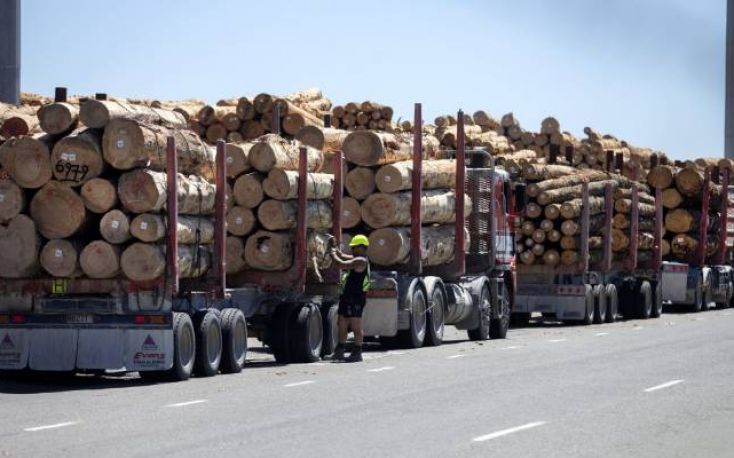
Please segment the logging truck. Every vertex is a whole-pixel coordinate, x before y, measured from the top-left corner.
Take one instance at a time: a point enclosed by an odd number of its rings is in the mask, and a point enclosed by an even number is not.
[[[654,241],[651,251],[640,252],[640,205],[638,189],[634,184],[631,188],[629,212],[629,238],[627,249],[615,257],[612,250],[615,183],[608,181],[595,182],[596,190],[603,192],[603,197],[590,197],[590,182],[584,181],[580,186],[581,190],[578,228],[575,232],[580,253],[576,262],[552,265],[518,265],[516,302],[513,311],[513,322],[526,325],[534,311],[542,313],[543,317],[552,318],[565,322],[576,322],[585,324],[613,322],[620,316],[644,318],[659,317],[662,312],[661,243],[663,233],[662,218],[662,206],[659,189],[655,198],[655,212],[653,233]],[[610,152],[607,156],[608,173],[615,170],[615,164],[621,172],[623,167],[621,154],[616,157]],[[525,184],[517,184],[517,190],[522,214],[526,211]],[[591,198],[597,199],[597,211],[591,224]],[[592,254],[590,250],[592,235],[601,232],[601,237],[594,237],[597,250]],[[560,151],[556,147],[551,152],[550,163],[554,163]],[[572,158],[573,152],[570,147],[565,153],[568,161]]]
[[[698,224],[699,243],[687,262],[665,261],[662,265],[662,299],[666,305],[683,307],[692,312],[698,312],[716,307],[728,307],[731,303],[734,292],[734,273],[732,269],[731,249],[733,240],[731,211],[734,200],[734,190],[729,186],[730,176],[729,169],[720,171],[718,165],[706,170],[704,174],[703,189],[701,195],[700,220]],[[719,228],[711,228],[710,214],[712,209],[711,194],[712,187],[720,185],[718,217],[714,222]],[[710,229],[715,229],[719,236],[709,238]],[[714,246],[709,250],[710,240],[714,241]]]
[[[227,240],[225,227],[227,163],[224,144],[221,140],[217,146],[215,182],[214,245],[207,275],[200,278],[182,278],[178,231],[166,231],[166,268],[164,274],[153,280],[34,277],[19,279],[4,279],[0,284],[0,371],[98,372],[108,370],[138,371],[145,379],[184,380],[192,375],[210,376],[220,372],[239,372],[245,363],[248,331],[266,341],[279,362],[310,362],[331,351],[336,343],[336,302],[339,274],[334,268],[323,272],[323,281],[309,281],[307,274],[306,188],[307,148],[300,148],[296,231],[292,267],[284,272],[251,271],[231,276],[226,275]],[[166,189],[180,189],[175,139],[168,137],[166,156]],[[332,235],[338,240],[340,236],[341,165],[335,168]],[[165,213],[169,227],[178,228],[179,206],[177,192],[168,192]]]
[[[414,133],[411,188],[410,229],[405,231],[409,240],[409,258],[406,264],[398,266],[372,266],[372,280],[363,317],[364,335],[380,337],[404,347],[415,348],[425,345],[440,345],[443,340],[445,325],[452,325],[467,332],[471,341],[505,337],[508,329],[514,289],[514,245],[512,239],[512,204],[509,174],[495,167],[492,156],[483,150],[465,151],[464,114],[459,112],[457,129],[455,214],[451,240],[452,261],[439,265],[428,265],[431,228],[423,227],[421,209],[423,152],[421,131],[417,127]],[[381,238],[376,230],[370,237],[370,246],[376,245],[388,250],[398,244]],[[414,126],[422,126],[420,104],[416,104]],[[471,212],[466,218],[464,196],[471,200]]]

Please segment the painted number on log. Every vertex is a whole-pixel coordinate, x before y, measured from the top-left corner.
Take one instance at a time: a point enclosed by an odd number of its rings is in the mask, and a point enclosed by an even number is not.
[[[89,170],[87,165],[72,164],[62,159],[55,164],[56,172],[60,174],[64,174],[62,179],[59,181],[66,181],[79,182],[83,181],[87,174]]]

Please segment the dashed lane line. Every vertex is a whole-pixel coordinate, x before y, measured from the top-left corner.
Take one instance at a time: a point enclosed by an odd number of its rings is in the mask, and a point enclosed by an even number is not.
[[[316,383],[315,381],[311,380],[306,380],[308,381],[303,381],[299,382],[291,383],[283,385],[284,387],[288,388],[301,386],[308,385]]]
[[[599,337],[609,335],[609,333],[607,332],[598,332],[600,333],[596,333],[595,336]]]
[[[455,354],[457,355],[452,355],[447,357],[447,359],[455,359],[464,357],[467,355],[461,354]]]
[[[674,380],[658,385],[645,389],[644,388],[644,392],[648,393],[656,391],[674,386],[684,382],[685,381],[681,379],[679,380]]]
[[[396,368],[393,366],[385,366],[383,367],[372,369],[367,370],[367,372],[372,372],[372,373],[388,371]]]
[[[80,422],[74,421],[64,422],[55,424],[33,427],[25,428],[24,431],[27,432],[36,432],[45,430],[56,429],[76,425]]]
[[[199,404],[208,402],[208,400],[204,399],[200,399],[196,400],[188,401],[177,403],[169,404],[164,407],[174,408],[181,407],[182,407]]]
[[[543,421],[538,421],[515,427],[503,430],[498,431],[485,435],[474,438],[472,442],[483,442],[495,439],[512,434],[544,425],[547,422]]]
[[[555,343],[564,342],[568,340],[565,338],[561,338],[559,339],[554,339],[548,340],[548,342]]]

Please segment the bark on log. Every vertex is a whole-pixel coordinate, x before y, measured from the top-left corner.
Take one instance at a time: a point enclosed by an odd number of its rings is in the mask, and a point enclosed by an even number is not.
[[[309,112],[299,107],[286,99],[278,99],[274,102],[274,106],[280,108],[280,114],[283,118],[282,123],[282,127],[284,132],[290,135],[296,135],[298,131],[307,126],[323,127],[323,120]]]
[[[391,193],[412,188],[412,182],[413,160],[409,161],[403,161],[385,165],[379,168],[375,176],[375,182],[380,192]],[[432,160],[423,162],[421,172],[423,189],[454,188],[456,179],[456,160],[445,159],[443,160]]]
[[[276,135],[268,135],[252,146],[249,156],[251,166],[256,170],[263,172],[268,172],[274,168],[279,168],[287,170],[298,170],[299,162],[299,147],[296,143],[292,143]],[[324,158],[322,152],[311,147],[307,147],[307,168],[309,172],[319,172],[323,166]]]
[[[569,175],[528,184],[526,191],[528,196],[532,198],[536,197],[542,192],[581,184],[585,180],[592,182],[601,181],[606,179],[610,176],[607,173],[599,171],[586,171],[582,173],[576,171],[573,175]]]
[[[367,198],[362,204],[361,211],[362,219],[366,224],[375,229],[390,226],[410,225],[411,217],[410,207],[411,203],[411,192],[401,192],[392,194],[382,193],[376,193]],[[437,223],[442,224],[454,222],[456,217],[455,209],[456,201],[454,191],[433,190],[424,192],[421,199],[421,205],[422,223],[427,224]],[[471,199],[465,195],[465,218],[471,213]]]
[[[116,187],[111,181],[100,178],[94,178],[87,181],[82,185],[80,194],[86,208],[93,213],[105,213],[115,207],[118,201]]]
[[[245,270],[247,266],[244,257],[244,242],[240,237],[228,236],[226,239],[226,274],[233,274]]]
[[[267,178],[262,182],[263,192],[271,198],[280,200],[295,199],[298,197],[298,172],[294,171],[279,169],[272,169],[268,174]],[[334,177],[332,174],[318,173],[308,173],[306,182],[307,196],[308,199],[330,199],[333,195],[333,187]],[[348,177],[346,182],[349,183]]]
[[[410,228],[387,227],[376,230],[369,234],[370,244],[367,254],[371,262],[383,266],[399,265],[408,262],[410,253]],[[444,264],[452,261],[454,257],[454,242],[455,229],[453,225],[424,227],[422,231],[421,250],[422,262],[424,266],[432,266]],[[466,247],[470,246],[467,232],[466,237]]]
[[[101,219],[99,225],[100,233],[105,240],[112,244],[121,244],[129,240],[131,236],[130,231],[130,220],[128,216],[120,210],[115,209],[106,213]]]
[[[80,196],[71,188],[59,182],[50,181],[34,195],[30,205],[30,214],[37,226],[40,233],[48,239],[65,238],[69,237],[78,231],[86,221],[86,209]]]
[[[582,185],[577,185],[563,188],[559,188],[541,192],[537,197],[537,202],[541,205],[547,205],[553,203],[561,203],[576,198],[580,198],[582,194]],[[595,196],[602,195],[605,191],[605,187],[608,183],[614,186],[618,184],[617,180],[605,180],[594,182],[588,184],[589,196]]]
[[[166,263],[165,248],[159,245],[136,242],[125,249],[120,259],[120,266],[125,276],[129,279],[135,281],[150,281],[156,279],[165,273]],[[178,271],[181,278],[193,278],[203,276],[211,265],[210,251],[206,247],[191,245],[179,245],[177,255],[177,261]]]
[[[113,167],[119,170],[128,170],[138,167],[147,167],[157,170],[166,170],[166,145],[168,136],[173,136],[175,141],[178,164],[178,171],[187,174],[199,175],[210,180],[214,180],[214,154],[213,149],[204,143],[194,132],[187,130],[171,130],[161,126],[145,125],[126,119],[117,119],[110,122],[104,132],[102,143],[104,159]]]
[[[563,219],[573,219],[578,218],[581,216],[583,205],[583,199],[579,198],[577,198],[564,202],[560,207],[560,213]],[[589,197],[588,204],[589,202],[589,214],[594,215],[603,212],[605,208],[605,197]]]
[[[251,169],[248,156],[250,150],[254,144],[250,142],[243,142],[241,143],[227,143],[225,146],[225,150],[227,169],[227,176],[231,178],[235,178],[242,174],[247,172]]]
[[[482,127],[493,129],[500,126],[500,123],[487,112],[482,110],[479,110],[474,113],[472,117],[474,123]]]
[[[32,189],[40,188],[52,178],[52,170],[50,158],[50,153],[53,146],[53,138],[48,135],[30,137],[12,138],[0,146],[0,165],[20,187]]]
[[[296,201],[285,201],[270,199],[265,201],[258,207],[257,218],[261,225],[268,230],[275,231],[297,228],[297,220],[298,206]],[[332,225],[332,210],[331,206],[328,202],[319,200],[307,201],[306,216],[306,224],[309,229],[329,229]]]
[[[670,253],[674,256],[680,259],[687,259],[697,252],[699,241],[696,239],[686,234],[677,234],[670,240]]]
[[[333,128],[322,128],[314,126],[305,126],[296,133],[295,139],[305,145],[310,146],[325,153],[341,151],[343,142],[349,134],[347,131]]]
[[[6,224],[20,214],[25,205],[25,197],[22,189],[9,179],[0,179],[0,224]]]
[[[573,167],[561,165],[527,164],[523,168],[522,175],[525,179],[530,180],[539,181],[563,177],[569,175],[574,175],[578,173],[577,169]]]
[[[630,213],[632,208],[632,201],[629,199],[617,199],[614,204],[614,208],[616,212],[621,213]],[[639,216],[655,216],[655,206],[653,205],[642,203],[638,203]]]
[[[342,144],[342,148],[347,161],[363,166],[373,166],[396,162],[412,158],[412,150],[409,143],[404,141],[394,134],[369,131],[354,131],[347,136]]]
[[[179,215],[176,235],[179,244],[211,244],[214,240],[214,226],[212,220],[205,218]],[[145,213],[135,216],[130,224],[130,231],[131,235],[142,242],[151,243],[161,241],[165,238],[167,229],[166,218],[158,214]]]
[[[347,173],[345,181],[345,187],[349,195],[354,198],[362,201],[372,195],[376,187],[375,178],[375,173],[372,168],[364,167],[356,167]]]
[[[114,120],[121,119],[125,119],[148,124],[154,124],[176,129],[184,129],[188,127],[188,122],[182,114],[177,112],[140,105],[129,104],[125,102],[108,100],[98,100],[90,99],[81,104],[79,115],[80,121],[86,126],[90,128],[104,128]]]
[[[38,263],[40,244],[40,239],[36,231],[36,225],[28,216],[20,214],[6,224],[0,224],[0,278],[20,278],[32,276],[38,269]]]
[[[118,192],[121,203],[129,211],[134,213],[160,212],[166,203],[167,173],[144,169],[138,169],[131,172],[124,173],[119,179]],[[215,195],[215,186],[196,176],[187,177],[179,173],[177,195],[179,210],[179,214],[200,215],[207,215],[214,213]]]
[[[295,244],[295,238],[291,232],[273,232],[260,230],[248,238],[245,245],[245,261],[250,268],[267,271],[281,271],[289,269],[293,263]],[[308,260],[315,258],[325,263],[319,267],[326,267],[330,261],[326,255],[326,238],[321,234],[315,231],[309,231],[307,239]],[[312,262],[307,262],[307,266],[311,266]]]
[[[102,154],[101,141],[101,133],[94,129],[85,129],[76,131],[61,139],[54,145],[51,155],[51,161],[54,178],[58,181],[64,182],[73,187],[82,185],[89,180],[97,177],[103,172],[105,164]]]
[[[120,270],[120,248],[102,240],[96,240],[86,245],[79,255],[79,263],[82,270],[87,277],[96,279],[113,278],[119,274]]]
[[[616,229],[612,229],[612,250],[616,252],[624,251],[624,250],[628,249],[630,241],[629,237],[622,230]]]
[[[40,263],[44,270],[54,277],[65,278],[77,277],[81,272],[78,260],[79,254],[76,246],[71,242],[65,239],[54,239],[47,242],[43,247],[39,256]]]
[[[579,235],[581,230],[581,225],[580,221],[574,220],[565,220],[561,225],[561,231],[563,235]],[[594,234],[601,230],[604,226],[605,214],[590,215],[589,224],[589,233]]]
[[[245,236],[250,233],[254,229],[256,222],[255,216],[252,210],[248,208],[239,206],[235,206],[227,213],[226,217],[227,231],[231,234],[237,236]]]
[[[361,215],[361,203],[352,197],[344,197],[342,200],[342,207],[341,224],[344,229],[350,229],[356,227],[362,222]]]
[[[64,102],[56,102],[40,108],[37,114],[41,129],[48,134],[63,134],[72,130],[78,125],[79,117],[79,106]]]
[[[541,121],[541,133],[547,135],[551,135],[555,134],[560,133],[560,123],[556,118],[552,117],[547,117]]]
[[[654,205],[655,203],[655,198],[648,192],[643,189],[645,188],[650,189],[645,185],[638,185],[638,196],[639,202],[647,204]],[[632,195],[632,188],[620,188],[615,189],[613,195],[614,199],[631,199]]]
[[[245,174],[236,179],[233,189],[233,196],[236,204],[250,209],[257,207],[262,201],[264,197],[263,185],[262,184],[264,178],[259,172],[255,172],[251,173]]]

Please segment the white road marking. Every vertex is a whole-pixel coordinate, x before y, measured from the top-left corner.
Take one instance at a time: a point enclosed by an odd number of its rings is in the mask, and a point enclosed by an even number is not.
[[[387,371],[395,369],[395,367],[393,366],[385,366],[383,367],[372,369],[367,370],[367,372],[380,372]]]
[[[638,331],[644,329],[644,327],[642,326],[636,326],[632,328],[634,329],[632,330]]]
[[[546,424],[545,420],[537,422],[530,423],[516,427],[503,430],[499,431],[489,434],[477,437],[472,440],[475,442],[482,442],[495,439],[504,436],[525,430],[531,429]]]
[[[461,354],[457,354],[455,355],[450,356],[446,359],[455,359],[464,357],[467,355]]]
[[[297,382],[284,385],[284,387],[288,388],[293,387],[302,386],[316,383],[317,382],[310,380],[306,380],[308,381]]]
[[[521,347],[519,346],[506,346],[508,347],[504,347],[501,349],[506,350],[517,349]]]
[[[179,403],[175,403],[164,406],[166,407],[170,407],[172,408],[177,407],[181,407],[198,404],[205,403],[209,401],[205,399],[200,399],[198,400],[188,401]]]
[[[314,363],[310,364],[313,366],[318,366],[320,367],[325,365],[326,364],[319,362]]]
[[[682,380],[674,380],[655,386],[645,389],[644,392],[648,392],[647,393],[670,387],[684,382],[684,380],[680,379]]]
[[[403,355],[406,353],[403,351],[388,351],[387,353],[390,355],[401,356],[399,355]]]
[[[595,336],[605,336],[609,334],[608,332],[602,332],[595,334]]]
[[[547,342],[549,342],[553,343],[564,342],[568,340],[564,338],[559,338],[561,339],[552,339]]]
[[[70,422],[64,422],[55,424],[33,427],[23,429],[26,432],[35,432],[44,430],[55,429],[75,425],[80,422],[72,421]]]

